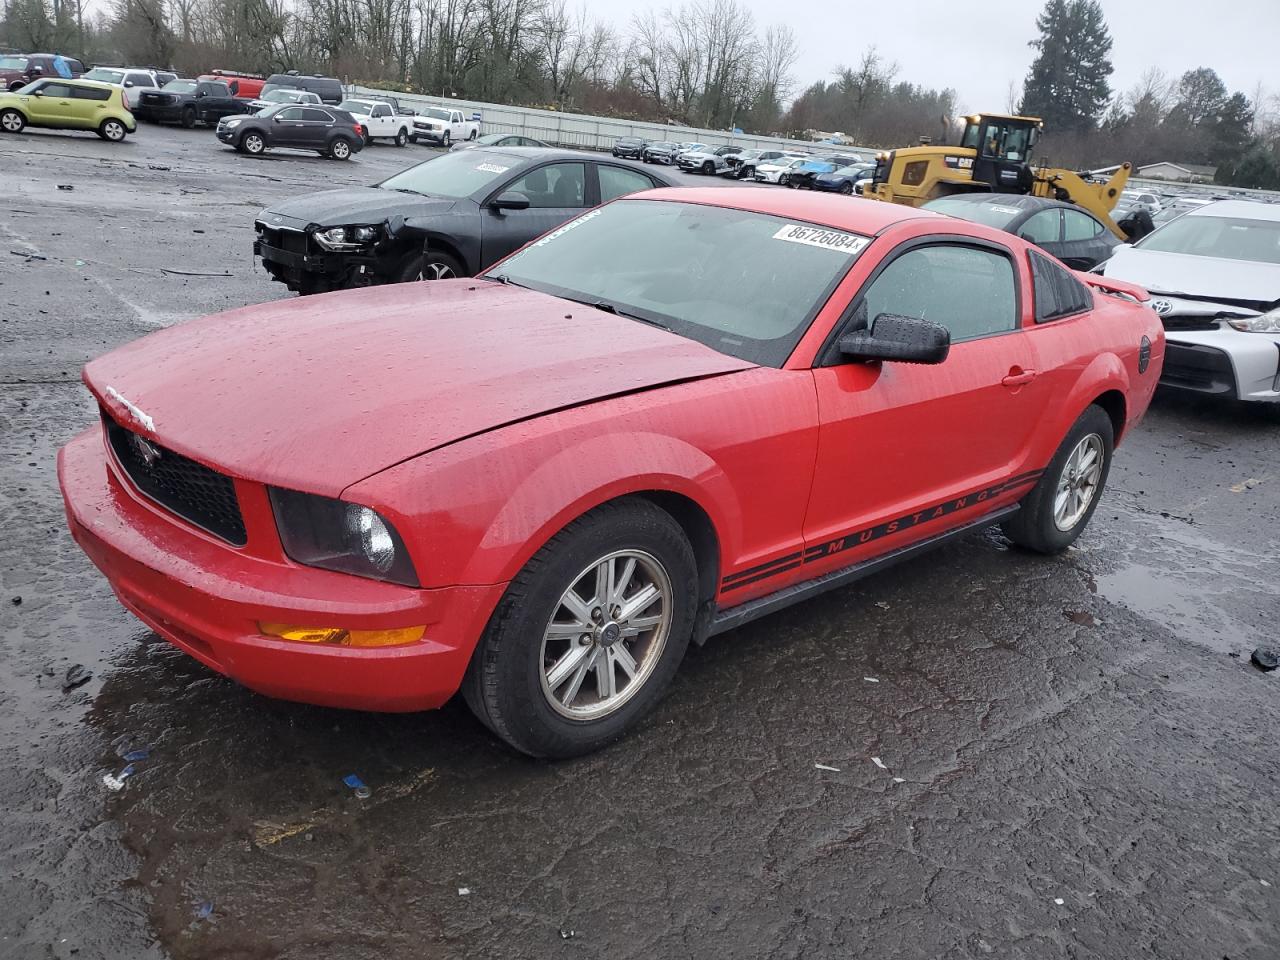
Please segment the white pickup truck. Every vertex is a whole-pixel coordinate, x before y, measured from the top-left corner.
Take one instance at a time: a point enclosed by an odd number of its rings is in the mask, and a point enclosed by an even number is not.
[[[462,111],[456,109],[431,107],[425,109],[415,116],[413,121],[414,133],[418,140],[447,147],[452,143],[465,140],[474,140],[479,134],[480,121],[464,119]]]
[[[349,112],[365,129],[365,145],[371,144],[374,139],[392,140],[398,146],[402,147],[414,137],[412,116],[397,113],[392,104],[381,100],[358,98],[348,98],[339,103],[339,109]]]

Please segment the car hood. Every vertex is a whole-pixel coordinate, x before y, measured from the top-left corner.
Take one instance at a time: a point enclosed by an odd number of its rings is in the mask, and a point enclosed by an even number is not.
[[[1153,292],[1241,301],[1268,303],[1280,301],[1280,264],[1274,264],[1169,253],[1123,245],[1118,247],[1105,264],[1105,275],[1137,284]]]
[[[162,330],[92,361],[84,370],[85,384],[120,422],[153,436],[160,444],[231,475],[329,496],[396,463],[458,440],[550,412],[673,383],[745,370],[753,365],[658,328],[539,293],[490,281],[460,280],[363,288],[248,307]]]
[[[289,226],[329,226],[376,223],[395,217],[419,217],[445,213],[452,209],[458,201],[445,198],[436,198],[371,187],[352,187],[305,195],[273,205],[262,212],[258,219],[270,226],[278,224]]]

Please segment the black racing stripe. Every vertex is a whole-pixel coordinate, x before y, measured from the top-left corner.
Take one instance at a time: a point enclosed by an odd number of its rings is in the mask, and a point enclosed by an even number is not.
[[[854,531],[774,560],[727,576],[722,580],[722,589],[726,591],[751,584],[794,569],[800,566],[930,522],[961,510],[967,510],[994,497],[1038,480],[1044,474],[1043,469],[1024,473],[985,488],[940,502],[913,512]]]
[[[801,552],[796,552],[768,562],[728,575],[724,578],[725,584],[761,573],[778,565],[792,562],[801,559]]]
[[[797,559],[786,565],[749,578],[736,581],[732,583],[727,583],[723,586],[723,590],[727,592],[774,576],[781,573],[800,567],[804,561]]]

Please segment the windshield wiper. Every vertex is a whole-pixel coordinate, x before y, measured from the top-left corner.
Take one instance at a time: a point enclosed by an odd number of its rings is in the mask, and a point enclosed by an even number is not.
[[[652,318],[620,308],[615,304],[605,301],[595,301],[577,300],[577,302],[586,304],[604,312],[645,323],[670,332],[670,327]]]
[[[526,289],[536,290],[537,289],[528,285],[514,280],[508,275],[504,273],[499,275],[493,275],[485,274],[477,278],[485,281],[520,287]]]

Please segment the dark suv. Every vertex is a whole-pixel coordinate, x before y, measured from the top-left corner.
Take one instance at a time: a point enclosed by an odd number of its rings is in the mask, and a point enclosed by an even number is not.
[[[365,129],[350,113],[325,105],[305,105],[282,104],[248,115],[227,117],[218,122],[216,138],[243,153],[257,155],[272,147],[284,147],[314,151],[337,160],[346,160],[364,146]]]
[[[315,93],[323,103],[336,105],[342,102],[344,95],[340,81],[335,78],[300,74],[295,71],[290,73],[272,74],[266,81],[259,96],[264,97],[272,89],[298,89]]]
[[[232,96],[227,82],[175,79],[157,90],[145,90],[141,92],[132,111],[138,119],[154,122],[177,122],[188,129],[198,122],[211,125],[227,116],[253,112],[252,102]]]
[[[36,79],[62,76],[72,78],[80,77],[85,71],[83,64],[78,59],[50,54],[35,53],[24,55],[7,55],[0,57],[0,83],[4,90],[14,91]],[[60,58],[70,73],[60,72],[54,62]]]

